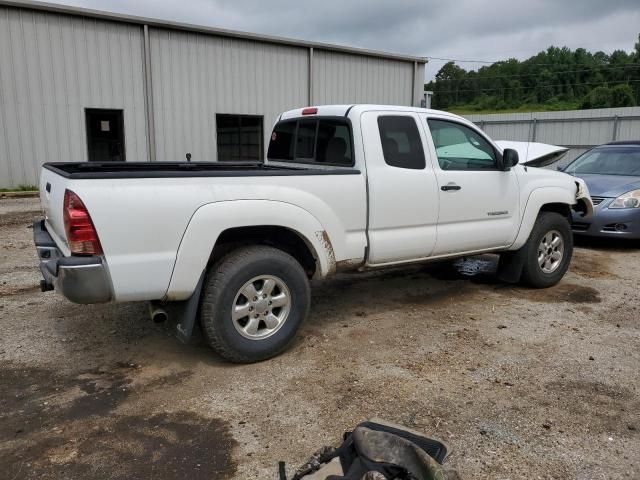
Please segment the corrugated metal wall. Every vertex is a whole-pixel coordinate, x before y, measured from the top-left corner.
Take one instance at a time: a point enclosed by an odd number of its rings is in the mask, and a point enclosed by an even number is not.
[[[194,161],[217,161],[216,114],[250,114],[263,116],[265,151],[272,125],[282,111],[311,104],[350,103],[374,103],[410,105],[420,101],[425,65],[414,61],[335,51],[319,46],[311,51],[310,45],[291,45],[166,27],[154,24],[148,27],[149,50],[145,52],[145,25],[136,20],[94,17],[0,5],[0,188],[37,183],[41,163],[49,161],[86,161],[88,156],[85,117],[85,108],[123,109],[126,159],[130,161],[150,161],[149,135],[153,133],[157,161],[182,161],[188,151]],[[153,120],[152,129],[147,124],[145,77],[145,53],[149,54]]]
[[[24,184],[36,184],[40,165],[46,161],[87,161],[87,148],[84,108],[107,108],[124,109],[126,150],[129,158],[147,159],[147,154],[142,65],[142,28],[125,24],[12,8],[0,7],[0,188]]]
[[[425,93],[424,95],[425,87],[425,81],[426,63],[417,63],[416,67],[416,78],[414,88],[414,101],[413,105],[417,106],[421,106],[421,101],[425,99]]]
[[[313,77],[313,104],[373,103],[399,105],[413,105],[414,63],[389,59],[370,57],[363,57],[345,53],[319,50],[314,52]]]
[[[310,104],[373,103],[412,105],[413,63],[409,62],[318,50],[313,53],[312,102],[309,101],[309,52],[307,48],[268,44],[260,42],[152,28],[150,33],[157,157],[159,161],[183,160],[187,152],[191,153],[193,161],[217,160],[215,115],[227,113],[264,115],[264,148],[268,145],[271,127],[282,111]]]
[[[490,136],[497,140],[532,141],[569,147],[569,152],[557,165],[565,165],[593,146],[617,140],[640,140],[640,107],[626,107],[624,108],[614,108],[587,110],[501,114],[486,114],[466,115],[465,117],[477,124]]]
[[[160,29],[150,29],[156,147],[157,161],[182,161],[188,151],[192,156],[192,161],[216,161],[216,113],[251,114],[264,115],[265,142],[273,124],[281,111],[308,104],[308,49],[267,44],[260,42]]]

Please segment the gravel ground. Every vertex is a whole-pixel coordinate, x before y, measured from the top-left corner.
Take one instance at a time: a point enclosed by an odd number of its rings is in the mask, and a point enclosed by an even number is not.
[[[582,243],[576,250],[571,269],[561,284],[549,290],[529,290],[495,282],[495,256],[373,273],[344,275],[314,286],[311,315],[291,349],[276,359],[243,367],[225,363],[202,344],[182,345],[173,337],[171,326],[151,323],[145,303],[75,306],[55,293],[39,293],[39,274],[29,225],[39,214],[37,199],[0,199],[0,469],[2,478],[110,478],[276,479],[277,461],[286,460],[290,472],[320,446],[338,443],[342,433],[374,415],[418,430],[449,443],[453,453],[447,463],[465,479],[587,479],[640,478],[640,394],[639,389],[640,343],[639,244]]]

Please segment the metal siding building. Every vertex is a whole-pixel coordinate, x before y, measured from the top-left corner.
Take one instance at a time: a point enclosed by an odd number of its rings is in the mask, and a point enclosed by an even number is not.
[[[532,141],[564,146],[570,150],[558,165],[565,165],[594,146],[618,140],[640,140],[640,107],[623,107],[588,110],[495,114],[479,114],[465,115],[466,118],[480,126],[488,135],[497,140]]]
[[[225,148],[234,150],[236,142],[247,141],[247,148],[258,148],[254,137],[260,132],[259,150],[264,154],[272,125],[281,111],[301,106],[337,103],[369,103],[420,105],[426,59],[337,46],[188,25],[37,2],[0,0],[0,187],[13,187],[23,184],[37,184],[40,164],[47,161],[85,161],[109,154],[110,158],[143,161],[182,161],[189,152],[193,161],[218,160],[217,118],[239,127],[226,127]],[[252,127],[242,127],[245,116]]]
[[[216,160],[216,114],[232,114],[263,115],[265,141],[273,122],[282,111],[308,104],[308,51],[302,48],[275,45],[249,40],[219,37],[189,32],[152,29],[150,33],[150,40],[156,147],[156,160],[183,160],[186,152],[192,153],[194,161]]]

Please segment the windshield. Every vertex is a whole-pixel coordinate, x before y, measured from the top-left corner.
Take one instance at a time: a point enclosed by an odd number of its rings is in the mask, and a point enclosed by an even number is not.
[[[634,147],[607,147],[603,148],[597,148],[587,152],[577,159],[564,170],[571,174],[590,174],[611,175],[640,176],[640,148]]]

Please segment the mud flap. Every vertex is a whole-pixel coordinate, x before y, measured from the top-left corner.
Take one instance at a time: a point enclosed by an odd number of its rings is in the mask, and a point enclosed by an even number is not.
[[[200,336],[196,323],[199,307],[202,288],[205,276],[204,270],[193,293],[189,299],[181,302],[172,302],[171,309],[178,321],[176,328],[176,335],[179,340],[186,344],[197,342]]]
[[[501,281],[507,283],[517,283],[520,281],[526,258],[526,245],[516,251],[502,252],[500,256],[497,273],[497,278]]]

